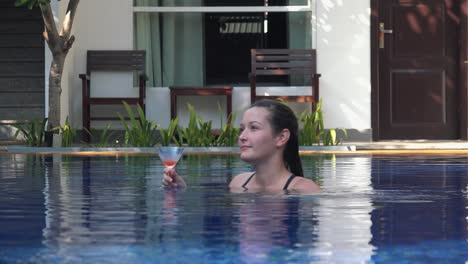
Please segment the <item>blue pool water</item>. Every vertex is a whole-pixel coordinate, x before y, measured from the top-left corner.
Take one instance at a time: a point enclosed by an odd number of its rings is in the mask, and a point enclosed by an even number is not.
[[[231,193],[226,187],[232,176],[250,169],[234,155],[185,155],[177,166],[179,173],[185,176],[190,187],[186,190],[168,191],[161,188],[162,165],[157,157],[149,155],[93,156],[2,154],[0,158],[0,263],[466,263],[468,259],[468,155],[445,156],[429,155],[387,156],[369,155],[302,155],[306,176],[321,184],[323,190],[320,194],[306,196],[257,193]]]

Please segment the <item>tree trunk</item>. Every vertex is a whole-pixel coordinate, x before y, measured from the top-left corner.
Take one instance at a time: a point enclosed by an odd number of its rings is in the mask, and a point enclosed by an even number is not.
[[[69,0],[69,2],[60,33],[58,32],[53,12],[50,4],[50,0],[39,2],[39,6],[41,10],[45,28],[43,35],[47,43],[52,54],[53,59],[51,65],[49,77],[49,100],[48,123],[48,128],[49,130],[60,126],[61,106],[61,83],[64,64],[65,59],[68,52],[72,46],[75,39],[71,32],[72,26],[79,0]]]
[[[61,106],[61,99],[60,101],[62,91],[61,86],[61,82],[64,64],[67,52],[60,52],[59,54],[53,55],[53,59],[51,65],[49,77],[49,95],[48,126],[49,130],[56,127],[60,126]]]

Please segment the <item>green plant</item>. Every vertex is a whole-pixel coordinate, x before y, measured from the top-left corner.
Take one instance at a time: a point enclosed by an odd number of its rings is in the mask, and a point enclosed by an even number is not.
[[[123,102],[124,106],[127,112],[128,117],[130,122],[128,124],[123,116],[119,113],[117,113],[125,129],[125,143],[126,145],[130,144],[131,146],[138,147],[153,147],[156,143],[156,130],[158,125],[154,122],[147,120],[145,116],[144,112],[140,105],[137,105],[137,111],[139,116],[139,120],[136,119],[130,106],[124,101]]]
[[[310,145],[319,144],[323,134],[324,125],[322,109],[321,104],[322,106],[322,100],[320,100],[316,105],[315,111],[311,112],[307,110],[302,112],[298,119],[299,123],[302,124],[302,128],[299,133],[299,144],[307,146]]]
[[[302,128],[299,133],[299,144],[305,146],[311,146],[311,145],[323,143],[323,145],[328,146],[338,145],[342,143],[343,139],[337,137],[337,130],[341,130],[346,138],[348,134],[345,128],[337,129],[324,129],[324,122],[322,108],[322,100],[320,99],[316,106],[315,111],[311,112],[307,110],[303,111],[298,119],[300,124],[302,124]]]
[[[38,147],[43,146],[44,142],[48,118],[44,118],[42,121],[36,118],[31,122],[24,123],[18,124],[12,124],[17,130],[14,136],[16,140],[21,132],[29,147],[30,146],[34,146]]]
[[[177,118],[171,120],[169,125],[167,129],[163,129],[162,126],[158,126],[159,132],[160,130],[161,145],[165,146],[169,146],[171,142],[171,140],[174,141],[177,145],[181,145],[181,144],[177,139],[174,134],[177,129],[178,125],[178,117],[175,117]]]
[[[337,129],[327,129],[323,136],[323,144],[326,146],[333,146],[341,144],[343,140],[342,138],[338,138],[337,135]],[[342,131],[345,137],[347,137],[348,136],[347,131],[346,129],[342,128],[338,130],[340,130]]]
[[[223,115],[221,107],[218,101],[218,109],[220,116],[220,120],[221,128],[220,133],[217,139],[216,140],[215,145],[220,146],[234,146],[237,142],[240,132],[240,128],[236,128],[234,124],[236,119],[237,114],[234,112],[229,116],[227,121],[226,124],[223,124]]]
[[[61,146],[64,147],[69,147],[72,145],[74,137],[76,136],[76,129],[73,129],[70,124],[69,119],[69,118],[67,115],[64,125],[53,129],[54,130],[60,130],[61,136],[62,134]]]
[[[179,126],[178,131],[180,139],[180,144],[185,140],[188,146],[197,147],[207,147],[212,146],[214,141],[215,141],[215,137],[212,132],[212,122],[210,121],[204,122],[201,117],[201,116],[196,114],[194,107],[190,104],[188,104],[189,112],[189,122],[187,127],[185,128]]]
[[[111,142],[114,132],[110,132],[111,125],[107,124],[105,128],[98,133],[96,129],[92,129],[92,131],[87,130],[89,129],[84,128],[85,132],[89,134],[91,138],[91,142],[93,142],[93,144],[88,144],[92,147],[110,147],[115,146],[115,144]],[[97,139],[93,139],[95,134],[99,135]]]

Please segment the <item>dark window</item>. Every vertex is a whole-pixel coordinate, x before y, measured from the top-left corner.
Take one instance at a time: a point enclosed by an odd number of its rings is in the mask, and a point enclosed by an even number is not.
[[[204,18],[205,50],[205,80],[208,85],[217,84],[248,84],[248,74],[250,70],[250,49],[255,48],[287,48],[287,13],[269,12],[271,13],[206,13]],[[209,2],[205,5],[229,6],[233,6],[236,1],[230,0],[222,0],[224,1]],[[260,81],[280,84],[284,84],[288,81],[280,76],[273,77],[281,77]],[[254,5],[257,6],[262,4],[265,0],[250,0],[244,4]],[[277,5],[285,5],[284,1],[269,1]]]

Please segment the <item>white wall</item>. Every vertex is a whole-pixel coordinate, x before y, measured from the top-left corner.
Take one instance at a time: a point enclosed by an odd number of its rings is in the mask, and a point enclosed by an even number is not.
[[[321,96],[324,102],[325,126],[329,128],[342,127],[349,129],[371,130],[370,87],[370,4],[368,0],[356,0],[352,1],[336,0],[315,0],[315,8],[314,43],[318,52],[318,71],[323,74],[320,83]],[[64,90],[69,89],[68,98],[64,99],[64,111],[66,108],[65,103],[70,105],[69,113],[64,113],[62,116],[71,115],[73,127],[81,128],[81,84],[77,74],[85,72],[86,49],[133,49],[133,26],[132,1],[126,0],[82,0],[78,9],[73,31],[76,37],[75,44],[67,59],[66,69],[69,73],[63,83]],[[169,90],[165,88],[149,88],[147,90],[147,117],[164,126],[168,125],[170,113]],[[224,102],[224,98],[204,97],[190,100],[205,120],[212,119],[216,128],[219,121],[216,101]],[[241,113],[250,103],[249,87],[235,87],[233,97],[233,111],[238,112],[238,121]],[[179,112],[182,124],[187,123],[184,98],[179,103]],[[67,1],[60,1],[61,5],[65,5]],[[302,111],[302,107],[296,107],[297,111]]]
[[[63,98],[62,102],[69,104],[69,113],[62,113],[70,115],[73,127],[82,128],[82,110],[81,81],[78,77],[78,74],[86,72],[86,51],[93,49],[105,49],[109,50],[116,49],[133,49],[133,43],[132,1],[126,0],[101,0],[97,1],[89,0],[82,0],[79,5],[73,27],[73,33],[76,38],[75,42],[67,58],[66,63],[67,78],[63,80],[63,91],[69,89],[68,98]],[[66,7],[69,1],[60,1],[61,7]],[[115,80],[112,76],[108,80]]]
[[[317,0],[316,25],[317,30],[316,39],[316,46],[318,54],[318,70],[322,75],[320,82],[320,95],[323,100],[323,106],[325,126],[331,128],[337,127],[352,128],[362,130],[371,129],[371,105],[370,56],[370,0]]]

